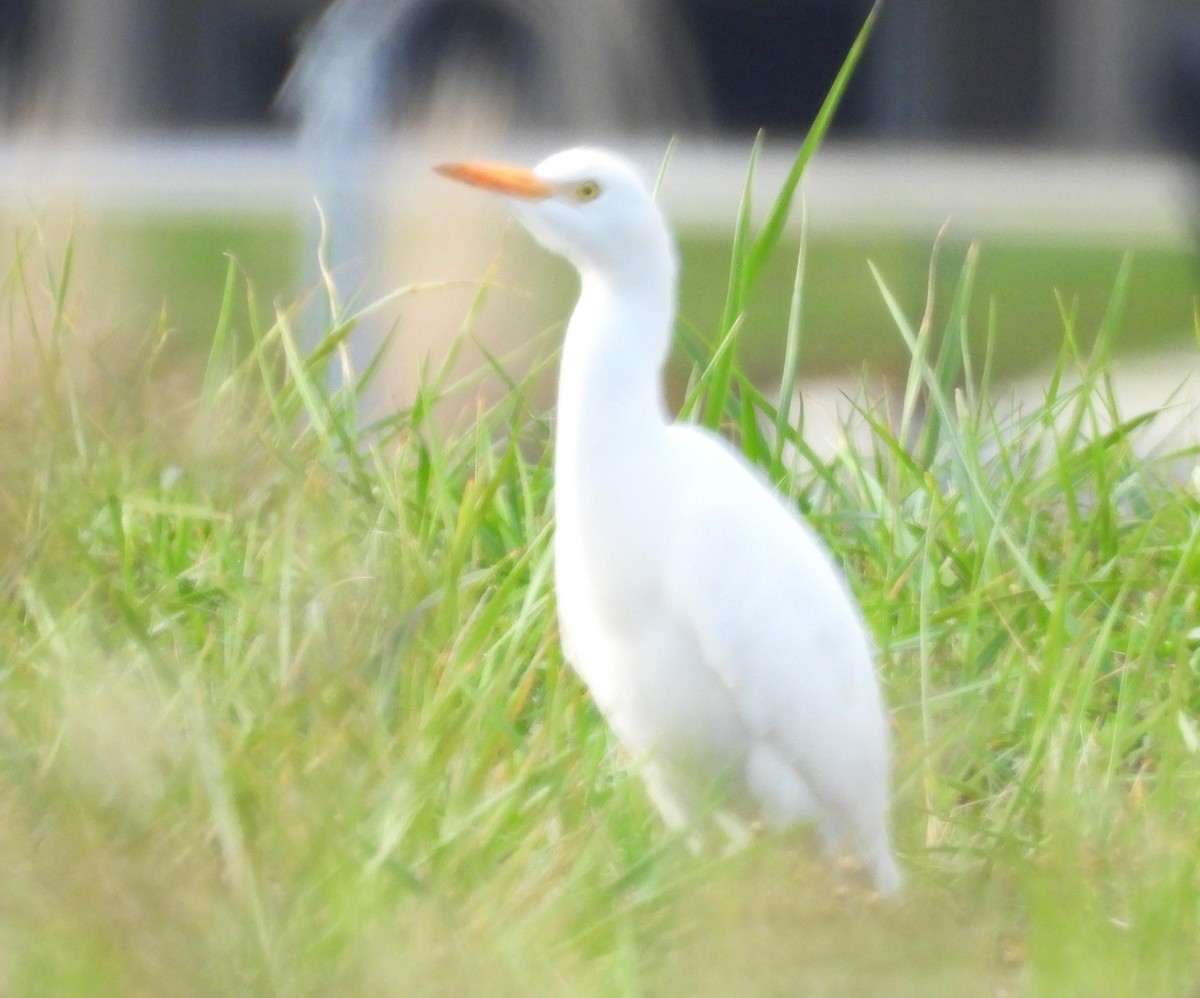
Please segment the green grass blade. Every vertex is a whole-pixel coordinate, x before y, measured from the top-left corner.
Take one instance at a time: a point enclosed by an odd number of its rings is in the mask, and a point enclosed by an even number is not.
[[[882,6],[878,1],[871,9],[820,108],[762,228],[749,251],[741,284],[743,295],[756,284],[765,263],[777,244],[783,232],[795,194],[806,167],[823,141],[870,37]]]
[[[225,278],[222,292],[218,319],[214,331],[204,378],[204,393],[206,397],[213,397],[220,382],[224,381],[233,365],[232,323],[233,305],[237,284],[238,268],[237,261],[232,255],[228,255]]]
[[[779,401],[775,417],[775,462],[780,461],[786,435],[785,430],[790,423],[792,403],[797,391],[800,356],[803,306],[803,281],[807,250],[807,221],[803,196],[801,202],[801,224],[800,239],[788,317],[783,367],[780,380]]]

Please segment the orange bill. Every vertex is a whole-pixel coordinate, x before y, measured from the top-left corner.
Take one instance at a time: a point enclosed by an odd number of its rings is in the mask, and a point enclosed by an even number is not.
[[[500,164],[480,162],[444,163],[434,167],[435,171],[444,176],[475,186],[510,196],[531,199],[541,199],[549,197],[556,193],[554,188],[528,169]]]

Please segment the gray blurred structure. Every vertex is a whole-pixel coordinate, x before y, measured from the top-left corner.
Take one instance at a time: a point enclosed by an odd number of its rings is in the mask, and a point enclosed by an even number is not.
[[[863,73],[840,120],[843,131],[867,137],[1018,142],[1103,150],[1140,148],[1156,134],[1156,110],[1171,100],[1162,54],[1179,40],[1180,23],[1196,13],[1194,0],[909,0],[887,4]],[[262,124],[271,119],[271,102],[290,62],[294,40],[325,6],[322,0],[197,0],[188,4],[164,4],[159,0],[6,0],[0,8],[0,101],[29,113],[91,125]],[[675,24],[674,35],[646,38],[649,49],[672,55],[680,39],[698,51],[698,82],[710,96],[717,128],[745,132],[763,123],[777,132],[802,130],[869,5],[867,0],[662,0],[629,9],[660,12]],[[434,0],[422,5],[424,25],[407,33],[419,47],[381,46],[389,62],[425,70],[456,48],[465,32],[491,36],[490,54],[519,63],[519,71],[536,76],[556,57],[567,57],[576,71],[563,86],[595,88],[588,47],[563,48],[563,37],[529,25],[589,16],[598,24],[614,5],[560,0]],[[628,34],[632,65],[645,55],[635,34]],[[580,94],[568,92],[558,109],[576,105]],[[636,112],[638,101],[625,99],[622,114]]]
[[[379,209],[377,200],[370,197],[370,176],[386,126],[386,55],[384,43],[403,14],[401,3],[384,4],[368,0],[340,0],[332,5],[310,34],[283,88],[281,99],[299,118],[298,142],[312,179],[312,193],[324,216],[316,216],[316,206],[307,213],[299,263],[303,288],[320,289],[319,253],[325,253],[341,293],[357,294],[368,284],[367,262],[372,240],[371,214]],[[325,307],[309,307],[302,319],[304,337],[309,347],[340,318],[340,303],[319,297]],[[351,340],[351,363],[356,370],[365,371],[372,357],[364,349],[355,357],[352,345],[363,342],[360,337]],[[340,366],[330,367],[334,388],[342,382]]]
[[[1010,0],[1002,5],[983,0],[922,0],[889,5],[881,19],[873,99],[879,130],[893,136],[948,141],[965,139],[1033,143],[1052,147],[1109,151],[1142,148],[1164,137],[1156,119],[1176,84],[1164,71],[1161,56],[1166,44],[1173,44],[1182,20],[1197,11],[1195,0]]]
[[[470,113],[486,112],[513,127],[611,129],[697,122],[701,101],[685,83],[694,68],[686,45],[676,44],[670,60],[661,55],[662,46],[681,33],[662,5],[634,0],[610,0],[603,8],[587,0],[492,0],[490,17],[480,23],[491,32],[482,39],[492,51],[479,51],[470,35],[432,61],[427,48],[438,36],[446,6],[442,0],[335,0],[309,32],[283,88],[281,103],[299,118],[299,143],[326,226],[322,234],[313,211],[302,248],[301,268],[306,289],[321,286],[316,264],[319,237],[340,293],[357,296],[374,291],[368,261],[378,258],[382,235],[373,221],[387,214],[388,192],[380,162],[396,118],[401,114],[409,125],[429,109],[443,89],[472,96]],[[347,345],[350,370],[361,373],[372,363],[385,338],[382,318],[373,318],[374,327],[358,329]],[[330,326],[330,309],[309,309],[304,322],[310,342]],[[331,374],[335,386],[343,379],[336,365]]]

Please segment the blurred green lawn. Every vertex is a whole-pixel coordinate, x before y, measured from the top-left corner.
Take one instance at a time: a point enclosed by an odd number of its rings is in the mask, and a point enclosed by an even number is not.
[[[276,300],[288,303],[297,296],[298,227],[287,217],[130,216],[103,222],[109,245],[121,246],[146,308],[166,307],[170,323],[207,352],[206,333],[215,326],[229,253],[236,257],[255,286],[261,307],[268,311]],[[907,369],[906,354],[870,272],[868,261],[875,263],[915,323],[923,310],[933,238],[892,233],[813,234],[805,267],[802,364],[808,374],[857,370],[865,362],[885,372]],[[972,335],[981,352],[991,313],[996,326],[994,370],[998,376],[1023,371],[1055,356],[1063,326],[1059,301],[1077,309],[1077,329],[1086,343],[1104,317],[1126,249],[1115,246],[995,238],[983,241],[974,295]],[[1200,257],[1181,250],[1151,249],[1132,252],[1132,274],[1124,320],[1116,339],[1117,350],[1140,351],[1179,342],[1191,334],[1200,287]],[[794,243],[773,257],[752,300],[741,341],[742,362],[752,371],[765,377],[778,367],[789,308],[797,247]],[[682,238],[681,318],[703,336],[712,337],[720,320],[727,286],[729,236],[694,232]],[[945,312],[968,245],[952,234],[940,249],[937,301]],[[567,315],[571,290],[549,286],[530,289],[545,295]]]

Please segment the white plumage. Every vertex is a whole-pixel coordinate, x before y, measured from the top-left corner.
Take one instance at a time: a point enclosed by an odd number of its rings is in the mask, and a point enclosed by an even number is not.
[[[669,231],[650,194],[630,165],[607,151],[579,148],[553,155],[531,170],[477,163],[447,164],[440,173],[505,194],[517,216],[538,240],[576,265],[581,279],[581,293],[567,330],[559,381],[555,460],[556,584],[564,651],[615,732],[640,767],[650,794],[666,821],[697,839],[713,824],[764,822],[778,828],[811,821],[829,852],[849,847],[861,857],[880,892],[894,892],[900,885],[887,830],[889,767],[887,724],[864,622],[841,574],[809,526],[728,443],[701,428],[671,422],[660,383],[675,318],[676,255]]]

